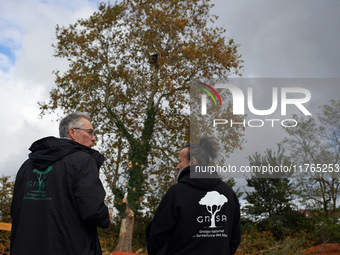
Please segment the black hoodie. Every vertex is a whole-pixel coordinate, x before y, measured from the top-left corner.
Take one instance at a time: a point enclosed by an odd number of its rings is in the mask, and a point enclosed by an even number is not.
[[[231,255],[235,253],[240,241],[240,209],[238,200],[232,189],[219,178],[190,178],[190,167],[187,167],[180,173],[177,184],[173,185],[167,192],[160,204],[152,221],[147,228],[148,255],[154,255]]]
[[[73,141],[61,138],[48,137],[34,142],[30,148],[29,158],[21,167],[16,178],[14,190],[11,215],[12,219],[11,255],[21,254],[48,255],[63,255],[68,254],[77,255],[102,254],[97,234],[97,226],[104,228],[110,227],[108,208],[104,203],[105,191],[99,178],[99,169],[104,159],[103,155],[98,152]]]

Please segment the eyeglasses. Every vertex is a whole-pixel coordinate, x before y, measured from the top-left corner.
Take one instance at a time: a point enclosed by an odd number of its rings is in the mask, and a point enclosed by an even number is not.
[[[93,129],[87,129],[77,128],[73,128],[73,129],[86,131],[91,137],[94,136],[95,136],[94,131]]]

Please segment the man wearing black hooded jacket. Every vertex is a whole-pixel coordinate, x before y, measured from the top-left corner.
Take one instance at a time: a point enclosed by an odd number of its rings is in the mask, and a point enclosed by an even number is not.
[[[180,172],[178,179],[178,183],[174,185],[167,191],[158,208],[151,223],[147,226],[147,233],[148,255],[234,255],[241,240],[240,235],[240,209],[238,200],[233,190],[217,176],[195,176],[196,178],[190,178],[195,170],[195,166],[206,166],[209,162],[209,158],[214,158],[217,154],[208,138],[201,138],[200,144],[188,145],[179,153],[179,162],[177,168]]]
[[[59,131],[61,138],[47,137],[34,142],[30,148],[29,158],[21,167],[16,178],[14,190],[11,215],[12,219],[11,255],[23,254],[28,255],[90,255],[102,255],[97,233],[97,227],[108,228],[112,214],[104,203],[105,192],[99,177],[99,169],[104,160],[104,156],[91,148],[95,140],[89,116],[85,113],[72,113],[63,119],[60,124]]]

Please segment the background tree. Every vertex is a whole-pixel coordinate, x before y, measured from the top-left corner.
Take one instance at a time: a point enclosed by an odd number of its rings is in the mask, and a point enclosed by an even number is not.
[[[340,157],[340,101],[331,100],[329,104],[321,107],[321,112],[317,114],[317,118],[307,118],[295,115],[294,118],[298,122],[298,126],[293,129],[285,128],[288,137],[283,140],[283,145],[287,147],[289,152],[289,157],[294,164],[302,166],[302,172],[298,171],[296,180],[296,186],[299,191],[300,203],[306,206],[307,209],[322,209],[326,217],[330,213],[336,213],[338,206],[340,191],[340,171],[339,167]],[[303,164],[307,164],[309,168],[306,173],[307,166]],[[325,172],[320,171],[325,169]]]
[[[339,209],[340,181],[340,106],[340,100],[332,100],[326,105],[320,107],[320,111],[315,118],[310,117],[294,116],[299,125],[293,129],[285,129],[288,136],[283,140],[283,145],[287,147],[287,151],[291,160],[294,164],[302,166],[302,173],[299,168],[294,180],[300,204],[304,206],[310,215],[313,222],[314,229],[311,233],[318,238],[317,243],[334,242],[339,242],[340,238],[340,226],[338,221]],[[308,171],[305,170],[309,167]]]
[[[232,73],[238,73],[241,66],[240,56],[237,52],[237,46],[233,40],[225,41],[224,29],[208,26],[209,21],[211,25],[217,17],[208,13],[212,6],[208,0],[125,0],[113,5],[101,3],[97,12],[87,19],[81,19],[68,27],[56,26],[56,36],[57,42],[54,46],[56,57],[69,61],[69,68],[64,72],[56,71],[56,87],[51,90],[49,103],[40,103],[42,114],[60,109],[64,114],[77,110],[90,112],[97,131],[98,146],[107,158],[103,168],[106,178],[114,195],[114,204],[122,217],[121,232],[116,250],[131,251],[131,244],[134,216],[150,191],[163,192],[153,185],[153,180],[164,182],[170,179],[156,177],[155,169],[164,169],[164,173],[169,173],[168,169],[174,168],[177,153],[184,144],[189,142],[189,122],[188,115],[189,83],[195,78],[225,78]],[[229,152],[233,152],[239,142],[240,132],[225,134],[224,139],[235,142],[225,144]]]
[[[246,179],[248,188],[249,186],[255,189],[252,191],[246,191],[245,199],[247,200],[248,204],[245,208],[247,213],[254,216],[255,219],[261,218],[265,217],[265,218],[280,214],[286,211],[291,210],[292,206],[293,193],[292,184],[290,183],[289,174],[285,177],[281,176],[276,176],[270,173],[263,174],[262,172],[252,174],[251,178]],[[257,153],[249,157],[250,166],[285,166],[289,165],[288,159],[284,156],[284,152],[279,147],[276,153],[269,149],[266,150],[264,157]]]
[[[11,181],[9,176],[3,176],[1,177],[0,178],[0,222],[11,223],[11,218],[10,216],[12,199],[14,186],[14,181]],[[5,253],[5,249],[9,249],[10,241],[10,232],[6,231],[0,231],[0,253],[3,252]]]
[[[13,195],[14,181],[10,181],[10,177],[8,176],[2,176],[0,179],[0,222],[3,222],[10,223],[11,221],[10,213],[11,209],[12,197]]]
[[[248,179],[246,179],[248,187],[251,187],[255,190],[246,192],[245,198],[248,204],[244,208],[245,213],[247,214],[257,221],[257,229],[261,231],[266,231],[270,230],[276,240],[281,240],[288,237],[291,232],[296,233],[309,228],[309,223],[305,216],[297,211],[293,203],[295,191],[290,178],[292,174],[286,173],[282,174],[262,173],[255,173]],[[249,157],[249,161],[251,166],[287,166],[291,165],[288,159],[284,154],[284,152],[279,145],[276,153],[271,149],[267,149],[264,156],[257,153]]]

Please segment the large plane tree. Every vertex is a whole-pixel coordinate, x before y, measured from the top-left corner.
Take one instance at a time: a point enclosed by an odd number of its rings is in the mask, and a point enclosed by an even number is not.
[[[97,11],[87,19],[81,19],[67,27],[56,26],[55,57],[67,60],[69,65],[66,71],[55,71],[57,86],[50,91],[50,102],[40,103],[42,114],[57,110],[66,113],[78,110],[90,112],[97,131],[98,147],[106,156],[104,168],[106,179],[114,195],[114,204],[122,216],[121,232],[116,250],[131,251],[131,244],[134,220],[134,216],[146,199],[146,194],[149,189],[158,189],[158,185],[149,185],[164,177],[161,181],[167,181],[169,169],[174,168],[176,156],[181,146],[189,142],[189,84],[194,79],[227,78],[230,74],[239,72],[242,62],[237,51],[238,47],[232,39],[224,40],[225,29],[212,26],[217,17],[209,13],[212,6],[208,0],[122,0],[113,5],[102,3]],[[231,152],[238,147],[239,132],[224,135],[225,139],[233,142],[224,144]],[[160,169],[162,175],[157,174]]]

